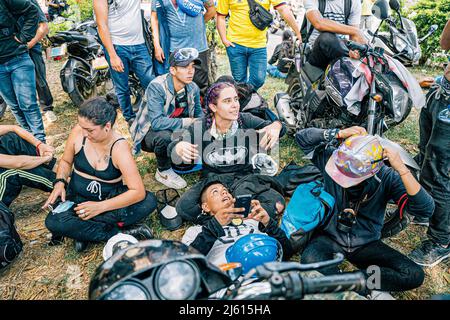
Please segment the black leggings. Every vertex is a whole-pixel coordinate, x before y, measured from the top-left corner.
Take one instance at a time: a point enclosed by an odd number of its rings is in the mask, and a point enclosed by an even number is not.
[[[372,242],[350,253],[346,251],[338,244],[326,235],[316,235],[309,243],[301,255],[301,263],[312,263],[332,259],[334,253],[341,253],[345,255],[346,259],[358,268],[368,277],[372,274],[365,270],[370,266],[379,266],[381,276],[380,287],[376,290],[387,291],[404,291],[414,289],[422,285],[424,278],[424,273],[421,267],[399,252],[385,244],[380,240]],[[322,273],[326,275],[336,274],[340,272],[338,266],[332,266],[318,270]]]
[[[155,209],[157,204],[156,199],[153,193],[147,191],[145,199],[131,206],[106,212],[86,221],[80,219],[74,211],[75,205],[67,211],[53,214],[52,211],[47,217],[45,223],[47,228],[52,232],[53,236],[59,237],[62,236],[85,242],[104,242],[113,236],[120,232],[121,228],[135,224],[143,220],[151,214]]]

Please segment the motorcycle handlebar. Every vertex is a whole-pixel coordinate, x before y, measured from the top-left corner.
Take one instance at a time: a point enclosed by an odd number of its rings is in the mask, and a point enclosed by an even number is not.
[[[359,272],[354,273],[348,273],[321,277],[313,278],[302,277],[303,285],[303,294],[308,294],[327,293],[347,291],[358,291],[364,289],[366,285],[366,281],[363,273]]]
[[[369,49],[368,45],[359,44],[359,43],[352,41],[350,41],[350,40],[346,42],[346,46],[351,50],[355,50],[359,51],[361,55],[365,55],[368,51]]]
[[[232,299],[237,300],[242,300],[251,299],[255,300],[275,298],[284,298],[288,300],[302,299],[307,294],[318,294],[349,291],[356,291],[364,289],[366,285],[366,281],[363,273],[359,272],[353,273],[347,273],[327,276],[323,276],[312,278],[304,277],[298,272],[292,271],[284,274],[278,274],[267,281],[252,283],[240,288],[237,293]]]

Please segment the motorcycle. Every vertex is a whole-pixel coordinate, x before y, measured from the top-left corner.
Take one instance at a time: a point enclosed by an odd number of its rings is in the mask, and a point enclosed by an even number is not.
[[[335,259],[312,264],[302,264],[295,262],[269,262],[250,270],[245,276],[241,277],[241,265],[237,263],[231,263],[218,267],[207,261],[206,257],[193,248],[189,247],[178,241],[166,240],[147,240],[125,246],[121,245],[110,258],[98,267],[89,285],[89,299],[94,300],[198,300],[202,299],[217,300],[224,300],[303,299],[305,295],[330,293],[362,290],[366,285],[365,276],[360,272],[345,273],[329,276],[307,277],[300,273],[342,263],[343,259],[343,254],[336,254]],[[363,298],[355,293],[358,298]]]
[[[60,78],[63,89],[69,96],[73,103],[78,107],[82,105],[85,101],[98,95],[98,86],[104,86],[107,94],[112,92],[111,77],[108,64],[102,48],[100,38],[98,34],[96,22],[92,20],[88,20],[81,23],[74,23],[70,30],[58,32],[53,36],[47,37],[52,45],[51,57],[56,60],[60,60],[68,53],[68,58],[60,72]],[[137,78],[134,74],[130,74],[129,81],[131,102],[134,110],[138,109],[143,100],[143,91]],[[58,17],[57,24],[68,19]]]
[[[272,23],[269,27],[269,31],[273,34],[274,34],[279,30],[284,31],[286,27],[286,23],[285,22],[282,18],[277,10],[273,10],[272,14],[273,18],[273,22]]]
[[[369,134],[378,135],[383,145],[388,145],[399,151],[402,159],[412,170],[419,170],[418,165],[413,159],[401,146],[383,138],[384,132],[390,128],[402,123],[408,116],[412,108],[412,101],[408,94],[407,90],[400,80],[390,69],[388,59],[394,60],[385,54],[384,48],[371,45],[362,45],[348,40],[345,47],[350,50],[358,50],[368,75],[369,92],[350,108],[345,104],[343,94],[337,89],[347,85],[347,90],[351,90],[355,83],[350,82],[351,76],[338,78],[330,76],[331,72],[351,69],[353,64],[349,58],[342,58],[336,61],[324,71],[308,63],[303,52],[305,48],[296,46],[296,51],[290,67],[286,81],[288,88],[287,93],[277,93],[274,99],[279,118],[284,121],[290,133],[294,134],[299,130],[307,127],[328,128],[341,128],[355,125],[365,127]],[[405,228],[411,220],[408,214],[400,215],[397,207],[393,205],[387,210],[382,234],[383,238],[392,236]],[[388,18],[388,10],[387,3],[383,0],[379,0],[373,4],[375,16],[383,21]],[[356,108],[359,113],[352,112]]]
[[[367,67],[370,91],[361,100],[349,106],[344,99],[345,95],[336,88],[347,85],[347,94],[355,84],[350,71],[344,79],[336,73],[353,68],[351,58],[341,58],[333,63],[324,71],[307,62],[304,54],[307,44],[303,46],[296,46],[294,59],[284,58],[292,62],[286,80],[288,86],[287,93],[279,93],[275,95],[274,100],[278,115],[285,123],[290,133],[294,133],[303,128],[310,127],[327,128],[334,127],[339,128],[352,126],[356,125],[366,127],[369,134],[377,134],[381,136],[388,129],[399,124],[405,120],[411,111],[412,103],[407,90],[398,77],[390,70],[388,61],[384,54],[384,48],[369,46],[359,46],[350,40],[346,44],[347,50],[360,50],[361,60]],[[386,19],[388,10],[387,6],[377,10],[379,18]],[[375,2],[374,7],[384,4],[383,0]]]
[[[384,49],[385,53],[399,60],[403,65],[408,66],[417,65],[421,56],[421,51],[420,44],[435,32],[436,32],[439,26],[435,24],[431,25],[426,35],[421,38],[418,38],[417,29],[413,21],[401,16],[400,9],[400,3],[396,0],[390,0],[389,3],[390,8],[396,13],[397,17],[389,16],[381,21],[374,34],[369,30],[365,30],[364,34],[367,39],[371,39],[370,44],[375,47],[379,47]],[[380,30],[386,25],[389,31],[381,32]]]

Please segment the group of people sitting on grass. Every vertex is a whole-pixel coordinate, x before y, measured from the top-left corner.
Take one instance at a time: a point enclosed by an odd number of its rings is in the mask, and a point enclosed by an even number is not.
[[[157,207],[155,194],[146,190],[133,156],[142,150],[155,153],[157,164],[155,179],[169,188],[182,189],[188,187],[186,182],[172,167],[188,169],[199,163],[202,167],[200,180],[183,193],[176,205],[176,212],[191,225],[181,240],[206,255],[213,264],[226,263],[225,250],[240,238],[251,233],[263,233],[276,239],[282,245],[284,261],[297,254],[279,223],[286,206],[283,191],[272,177],[261,173],[250,161],[255,154],[269,154],[278,147],[279,140],[286,132],[285,125],[276,118],[260,117],[244,110],[240,102],[247,98],[239,95],[239,85],[226,77],[209,86],[201,104],[199,87],[192,81],[196,68],[201,62],[195,49],[183,47],[169,56],[170,72],[151,81],[146,91],[146,99],[130,129],[133,145],[132,151],[126,139],[114,128],[118,111],[112,100],[99,97],[87,101],[79,110],[77,123],[69,134],[62,157],[56,167],[55,150],[17,126],[0,126],[0,198],[4,217],[13,216],[8,207],[19,194],[23,185],[51,192],[43,207],[50,209],[44,224],[52,234],[51,245],[58,245],[65,237],[75,240],[75,251],[82,252],[89,243],[104,242],[119,233],[130,234],[141,240],[153,238],[152,229],[144,222]],[[296,133],[296,141],[305,154],[313,152],[312,163],[322,172],[324,189],[336,199],[331,218],[326,225],[316,230],[301,254],[301,262],[310,263],[329,259],[337,252],[343,253],[346,259],[364,272],[370,265],[377,265],[381,272],[380,291],[404,291],[419,287],[424,282],[424,272],[418,264],[380,240],[386,207],[389,201],[400,203],[405,211],[420,218],[431,218],[435,207],[433,199],[416,179],[395,150],[382,147],[376,137],[367,134],[362,126],[342,129],[303,128]],[[339,212],[352,209],[357,221],[349,232],[343,232],[339,226]],[[244,208],[235,207],[236,197],[245,192],[252,194],[250,213],[244,218]],[[1,263],[5,266],[16,256],[15,245],[9,245]],[[337,266],[319,270],[325,274],[339,273]]]

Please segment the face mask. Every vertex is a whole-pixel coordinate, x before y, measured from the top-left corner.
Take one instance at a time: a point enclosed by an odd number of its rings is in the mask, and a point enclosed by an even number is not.
[[[367,185],[368,185],[368,181],[366,180],[359,184],[346,189],[347,194],[348,194],[350,199],[355,199],[360,198],[363,194],[365,190]]]

